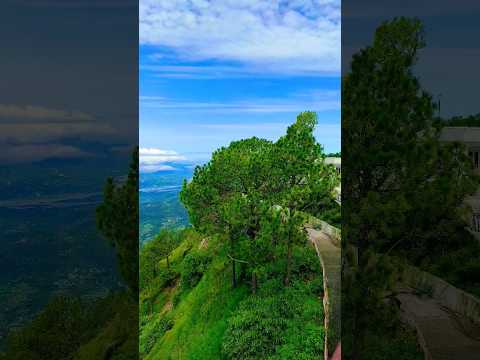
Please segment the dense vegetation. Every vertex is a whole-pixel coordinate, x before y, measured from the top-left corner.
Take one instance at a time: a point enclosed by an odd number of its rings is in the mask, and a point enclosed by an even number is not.
[[[292,354],[300,354],[306,359],[315,359],[323,354],[323,310],[321,304],[323,292],[320,264],[314,250],[307,246],[296,246],[293,253],[292,282],[288,288],[284,286],[283,279],[278,276],[285,264],[270,264],[264,275],[265,280],[253,296],[250,287],[240,283],[232,289],[227,253],[228,249],[223,246],[220,237],[214,236],[206,238],[193,229],[163,231],[162,235],[180,239],[180,245],[170,253],[169,266],[164,258],[151,254],[163,238],[157,237],[141,250],[140,345],[140,356],[147,359],[175,359],[180,357],[184,359],[262,359],[270,356],[274,359],[292,358]],[[156,271],[151,265],[156,263]]]
[[[125,289],[102,298],[89,299],[68,295],[55,296],[32,322],[19,330],[11,332],[8,337],[5,352],[0,354],[0,359],[11,360],[78,360],[101,359],[124,360],[138,358],[138,307],[137,303],[138,281],[138,149],[134,154],[126,182],[122,184],[115,184],[112,179],[108,179],[105,187],[103,203],[97,209],[98,228],[115,250],[119,271],[126,285]]]
[[[480,114],[474,114],[476,115],[464,116],[457,116],[444,120],[443,121],[446,126],[452,126],[473,127],[480,127]]]
[[[157,237],[144,245],[140,252],[140,357],[147,359],[315,359],[323,357],[324,340],[322,299],[323,288],[320,264],[315,251],[307,239],[303,225],[308,215],[320,216],[328,212],[339,218],[340,209],[334,200],[333,189],[340,183],[334,167],[323,163],[323,149],[316,141],[312,134],[317,121],[315,113],[306,112],[299,115],[296,122],[288,128],[287,134],[275,142],[254,138],[236,141],[214,153],[210,162],[195,169],[192,180],[184,183],[181,196],[193,228],[161,231]]]
[[[343,155],[343,225],[345,263],[343,278],[342,310],[343,356],[347,359],[391,358],[392,348],[400,349],[405,359],[424,358],[408,341],[398,348],[410,336],[397,320],[397,307],[395,303],[386,301],[398,279],[398,266],[393,263],[392,259],[427,268],[439,268],[438,260],[452,251],[457,251],[472,242],[465,226],[463,200],[479,186],[463,144],[441,143],[438,138],[441,125],[434,117],[436,108],[431,96],[422,89],[412,70],[417,60],[417,51],[425,45],[422,24],[417,20],[398,18],[381,25],[376,31],[373,44],[354,55],[350,72],[344,79],[342,91],[342,143],[345,148]],[[465,268],[471,275],[478,274],[478,267]]]
[[[334,153],[330,153],[326,154],[326,157],[341,157],[341,152],[338,152]]]
[[[287,286],[290,281],[292,250],[293,246],[305,240],[301,225],[305,213],[316,215],[339,206],[333,201],[332,193],[339,180],[333,167],[325,164],[322,148],[315,139],[312,133],[317,121],[315,113],[306,112],[299,115],[296,122],[288,128],[287,134],[274,143],[256,138],[232,142],[228,148],[221,148],[214,153],[210,162],[203,166],[195,169],[193,180],[189,183],[184,183],[181,198],[188,211],[191,222],[195,228],[206,234],[223,234],[227,240],[232,267],[232,283],[236,285],[236,266],[240,264],[241,275],[247,275],[251,280],[252,291],[255,292],[259,276],[262,272],[262,267],[275,259],[286,259],[286,267],[284,273],[284,282]]]

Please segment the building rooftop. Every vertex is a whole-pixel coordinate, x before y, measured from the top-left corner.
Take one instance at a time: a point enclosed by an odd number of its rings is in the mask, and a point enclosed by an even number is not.
[[[440,134],[440,141],[451,142],[456,141],[464,143],[480,143],[480,127],[444,127]]]
[[[337,166],[341,165],[341,158],[339,157],[327,157],[325,158],[325,162],[326,164],[337,165]]]

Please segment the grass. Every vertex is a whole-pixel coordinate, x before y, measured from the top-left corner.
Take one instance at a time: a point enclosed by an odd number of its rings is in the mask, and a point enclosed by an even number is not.
[[[220,243],[220,239],[209,238],[207,247],[201,236],[197,235],[188,237],[171,255],[171,269],[175,277],[174,287],[171,283],[155,282],[141,293],[140,352],[143,360],[163,360],[268,359],[272,360],[295,359],[307,360],[319,358],[323,353],[323,310],[321,296],[323,290],[319,262],[313,249],[309,248],[297,249],[294,270],[294,278],[290,287],[283,287],[281,272],[284,267],[281,263],[271,264],[270,271],[272,278],[259,283],[259,291],[254,296],[247,285],[239,285],[236,289],[232,288],[230,263]],[[257,354],[252,357],[239,357],[228,345],[236,342],[236,330],[248,335],[262,346],[267,344],[263,351],[264,357]],[[201,276],[198,283],[182,281],[182,276],[187,276],[197,269],[190,268],[197,262],[191,260],[192,255],[209,261],[206,266],[200,262]],[[272,343],[269,336],[271,323],[280,323],[280,328]],[[152,295],[155,298],[152,315],[143,302]],[[245,317],[254,321],[240,324],[248,329],[235,328],[235,324]],[[162,260],[161,267],[167,269]]]
[[[174,325],[151,350],[146,359],[222,359],[221,346],[225,330],[227,326],[227,319],[238,304],[247,294],[247,290],[244,286],[232,290],[229,276],[227,274],[225,262],[216,259],[195,288],[183,295],[179,303],[172,311],[171,318]]]
[[[297,279],[288,287],[284,287],[281,280],[272,279],[264,283],[258,294],[249,296],[240,303],[238,308],[228,321],[228,326],[224,340],[223,347],[225,359],[241,360],[267,359],[271,360],[294,359],[318,359],[322,357],[324,345],[323,310],[321,302],[312,283]]]

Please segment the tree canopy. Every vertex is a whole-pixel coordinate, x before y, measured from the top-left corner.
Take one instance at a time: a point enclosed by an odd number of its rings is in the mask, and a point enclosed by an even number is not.
[[[274,258],[276,249],[284,249],[288,259],[285,272],[285,282],[288,284],[292,247],[296,239],[305,239],[298,220],[302,212],[317,213],[329,209],[335,204],[333,194],[334,189],[340,181],[333,167],[325,164],[322,146],[318,144],[313,134],[317,121],[317,115],[312,112],[304,112],[298,116],[296,122],[287,129],[287,133],[275,142],[254,138],[233,142],[227,147],[223,147],[214,153],[210,162],[195,169],[193,178],[189,183],[185,182],[181,194],[181,199],[188,211],[190,220],[194,227],[208,234],[222,233],[226,238],[230,249],[229,255],[232,259],[233,284],[236,280],[235,269],[235,261],[244,264],[242,268],[252,275],[252,285],[255,289],[256,273],[259,265]],[[265,227],[270,228],[278,227],[276,242],[265,243]],[[283,227],[290,230],[284,232]]]
[[[477,183],[464,150],[460,144],[441,144],[438,139],[439,130],[434,119],[435,106],[430,95],[422,89],[418,80],[413,73],[419,50],[425,46],[423,26],[418,19],[397,18],[383,23],[376,31],[372,45],[361,50],[353,56],[350,73],[343,78],[342,101],[343,191],[343,228],[344,262],[342,316],[343,332],[353,336],[352,343],[343,344],[345,355],[354,359],[362,359],[363,340],[366,333],[371,330],[370,324],[384,321],[382,296],[394,279],[392,266],[382,254],[398,255],[417,263],[451,247],[453,241],[460,241],[456,233],[464,227],[460,209],[465,195],[473,191]]]
[[[139,180],[138,165],[138,147],[133,154],[127,179],[123,184],[116,184],[112,178],[108,179],[105,186],[103,202],[98,206],[96,215],[98,229],[115,249],[117,258],[117,264],[120,274],[129,287],[133,294],[138,294],[138,263],[139,243],[138,222],[139,218],[138,201]]]

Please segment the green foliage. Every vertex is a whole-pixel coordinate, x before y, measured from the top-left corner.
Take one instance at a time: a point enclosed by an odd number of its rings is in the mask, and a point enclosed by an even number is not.
[[[292,285],[286,289],[278,275],[284,273],[286,260],[267,262],[259,272],[263,280],[257,295],[248,295],[247,287],[241,286],[231,289],[227,268],[228,260],[225,255],[228,249],[221,246],[222,240],[218,237],[212,237],[205,241],[191,230],[188,234],[184,233],[180,246],[172,252],[172,261],[170,269],[181,274],[181,281],[195,279],[186,290],[178,286],[173,289],[164,286],[157,298],[158,305],[154,307],[154,312],[150,314],[148,305],[142,312],[147,313],[141,323],[140,336],[140,350],[142,358],[149,359],[212,359],[232,358],[222,352],[222,343],[227,337],[226,332],[233,314],[237,314],[240,301],[247,299],[268,299],[277,305],[275,312],[268,315],[274,323],[276,318],[286,326],[279,335],[280,346],[277,353],[271,353],[272,359],[284,359],[296,352],[306,359],[318,358],[318,354],[323,354],[323,316],[320,298],[323,293],[320,264],[313,248],[303,244],[292,246]],[[145,298],[148,288],[154,293],[155,285],[145,287],[141,295],[141,299]],[[197,239],[189,247],[185,247],[188,237]],[[258,332],[255,337],[264,343],[263,334]],[[165,306],[169,301],[172,306]],[[253,312],[256,305],[251,305]],[[189,250],[185,253],[182,247]]]
[[[76,359],[74,360],[101,358],[98,354],[105,354],[108,350],[112,355],[111,359],[122,359],[117,357],[120,353],[124,355],[123,359],[133,359],[137,352],[138,335],[135,331],[138,313],[135,305],[125,294],[116,294],[91,302],[84,301],[78,298],[62,296],[52,299],[44,309],[29,325],[9,335],[4,356],[8,359],[36,359],[41,360],[60,359]],[[112,344],[117,344],[119,348],[111,349]],[[97,356],[90,356],[93,352]]]
[[[204,252],[200,251],[193,251],[186,255],[182,263],[181,270],[181,284],[183,289],[191,289],[198,283],[205,272],[210,261],[210,257]]]
[[[480,256],[480,245],[476,239],[472,238],[460,248],[451,251],[439,257],[427,264],[422,264],[422,267],[428,271],[440,277],[450,283],[468,292],[480,297],[480,266],[478,260]],[[469,234],[465,233],[466,239],[469,239]]]
[[[356,253],[351,258],[345,257],[344,273],[342,277],[342,333],[353,333],[354,341],[342,348],[345,357],[350,358],[354,352],[357,359],[371,359],[364,351],[371,335],[370,328],[384,323],[391,312],[385,308],[383,295],[397,280],[395,276],[396,269],[383,254],[396,255],[418,264],[447,251],[463,241],[460,230],[465,226],[459,210],[466,195],[474,191],[478,183],[463,147],[459,144],[443,144],[438,141],[439,128],[434,116],[436,108],[430,95],[423,91],[413,72],[418,50],[425,46],[423,26],[419,20],[397,18],[383,23],[376,31],[372,46],[366,47],[353,56],[351,71],[344,79],[342,90],[342,144],[345,148],[342,159],[344,165],[342,202],[343,212],[342,227],[344,254]]]
[[[324,210],[319,213],[314,214],[317,218],[326,222],[335,227],[340,228],[342,227],[341,212],[341,206],[335,202],[331,202],[330,206],[326,206]]]
[[[256,296],[252,296],[243,301],[237,310],[228,321],[228,325],[222,347],[225,358],[238,360],[247,359],[316,359],[323,356],[323,315],[322,308],[318,302],[311,298],[309,287],[299,282],[295,282],[292,287],[284,288],[274,280],[264,285],[260,293]]]
[[[148,354],[157,342],[164,334],[164,333],[172,328],[174,324],[170,316],[161,316],[150,320],[142,334],[146,334],[140,339],[140,346],[139,350],[141,354]]]
[[[335,153],[330,153],[326,154],[326,157],[340,157],[341,159],[341,152],[337,152]]]
[[[340,181],[334,168],[324,163],[323,149],[316,141],[313,134],[317,121],[316,113],[306,112],[300,114],[284,136],[275,142],[254,138],[236,141],[214,153],[210,162],[195,169],[192,180],[183,184],[181,199],[188,211],[195,233],[208,237],[193,245],[171,268],[180,275],[180,286],[158,285],[159,270],[165,264],[155,253],[157,239],[141,249],[141,309],[142,315],[140,345],[146,359],[187,359],[256,358],[287,359],[298,353],[300,359],[318,359],[323,353],[323,315],[320,297],[324,294],[319,259],[308,243],[304,226],[307,215],[330,213],[335,217],[333,191]],[[173,321],[173,327],[167,331],[152,331],[166,317]],[[232,273],[233,289],[229,284],[228,267]],[[251,295],[247,297],[247,283],[251,289]],[[244,299],[245,303],[238,309],[238,303]]]
[[[259,272],[259,276],[263,278],[263,283],[257,294],[246,298],[240,305],[235,313],[228,320],[228,326],[222,347],[226,359],[315,359],[323,356],[323,343],[324,339],[323,320],[323,310],[320,300],[323,294],[323,287],[320,264],[317,255],[312,247],[300,246],[293,247],[292,266],[292,283],[290,287],[285,287],[282,280],[276,275],[284,269],[284,265],[276,261],[266,264]]]
[[[134,153],[126,183],[119,186],[113,183],[113,179],[108,179],[105,189],[103,202],[97,209],[97,224],[99,229],[115,249],[120,273],[129,287],[130,293],[124,292],[93,300],[85,300],[72,296],[63,295],[53,298],[32,322],[9,336],[4,357],[8,359],[37,359],[82,360],[93,359],[132,360],[138,358],[138,308],[137,304],[138,288],[138,148]]]
[[[82,345],[75,355],[73,360],[79,360],[102,359],[108,358],[114,360],[134,360],[138,359],[138,347],[139,343],[138,322],[138,305],[136,301],[132,301],[130,297],[126,297],[124,293],[119,300],[110,304],[113,315],[105,324],[94,338],[86,344]]]
[[[287,129],[287,134],[274,143],[256,138],[232,142],[229,147],[221,148],[214,153],[210,162],[196,169],[192,181],[184,184],[181,194],[182,201],[188,210],[191,221],[195,228],[208,233],[220,233],[225,235],[229,242],[231,256],[248,263],[249,271],[254,271],[262,262],[271,260],[273,246],[287,244],[284,256],[290,256],[288,249],[296,237],[294,230],[285,231],[276,237],[276,243],[267,245],[265,237],[259,233],[272,212],[280,209],[283,227],[291,229],[298,225],[296,212],[301,211],[316,213],[331,207],[334,202],[332,193],[339,180],[335,170],[330,166],[325,165],[322,147],[316,142],[313,133],[317,120],[316,113],[304,112],[298,116],[296,122]]]
[[[29,354],[34,358],[42,359],[65,358],[72,354],[72,349],[77,349],[80,345],[85,337],[92,336],[88,332],[96,329],[95,319],[80,299],[61,296],[52,300],[36,318],[33,322],[23,329],[12,333],[7,341],[7,355],[24,353]]]
[[[183,230],[176,230],[162,229],[158,235],[152,240],[145,243],[140,250],[139,266],[140,270],[139,278],[140,284],[140,289],[142,289],[148,284],[158,277],[165,277],[168,273],[160,267],[161,260],[165,259],[168,269],[170,266],[170,254],[179,244],[181,240]]]
[[[120,185],[115,184],[112,178],[108,179],[105,186],[103,203],[97,207],[97,226],[99,230],[116,250],[118,268],[121,275],[134,295],[138,294],[138,250],[139,246],[138,235],[138,222],[139,218],[138,205],[139,176],[138,171],[138,147],[133,154],[129,172],[126,182]]]
[[[170,316],[175,325],[160,338],[144,359],[176,359],[180,357],[184,359],[221,359],[221,343],[226,326],[226,321],[239,302],[248,294],[243,286],[231,290],[229,279],[225,271],[225,263],[220,257],[214,257],[208,268],[196,286],[189,291],[182,293],[178,303],[166,314],[161,316]]]
[[[403,360],[423,360],[425,356],[421,350],[417,342],[415,331],[406,329],[400,324],[398,324],[400,331],[394,338],[385,332],[377,332],[370,335],[367,339],[365,347],[365,357],[374,360],[394,359]]]
[[[444,121],[442,121],[442,125],[447,126],[455,126],[476,127],[480,127],[480,114],[474,114],[476,115],[464,116],[456,116],[451,118]]]

